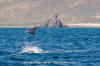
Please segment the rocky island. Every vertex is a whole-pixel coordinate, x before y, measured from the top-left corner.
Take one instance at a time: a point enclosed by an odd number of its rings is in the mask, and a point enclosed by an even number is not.
[[[58,15],[59,14],[55,14],[55,15],[47,20],[47,21],[41,26],[46,28],[55,27],[60,27],[61,28],[66,26],[63,25],[61,20],[59,20]],[[67,27],[68,27],[68,26],[67,25]]]

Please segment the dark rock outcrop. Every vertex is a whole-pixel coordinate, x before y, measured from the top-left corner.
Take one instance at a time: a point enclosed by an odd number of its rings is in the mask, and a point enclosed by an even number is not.
[[[61,21],[61,20],[58,19],[58,15],[57,14],[55,15],[51,18],[46,21],[46,23],[42,26],[47,28],[48,27],[62,27],[60,28],[64,27],[64,26]]]

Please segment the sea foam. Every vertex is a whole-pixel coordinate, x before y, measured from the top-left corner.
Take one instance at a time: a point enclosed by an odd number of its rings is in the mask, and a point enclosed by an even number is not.
[[[44,52],[41,48],[34,46],[27,46],[25,47],[24,47],[20,53],[44,53]]]

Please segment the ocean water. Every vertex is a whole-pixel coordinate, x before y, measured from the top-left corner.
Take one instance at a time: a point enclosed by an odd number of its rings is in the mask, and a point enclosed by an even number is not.
[[[100,66],[100,28],[38,28],[36,31],[36,32],[35,36],[34,36],[30,34],[25,33],[31,29],[32,28],[0,28],[0,66]]]

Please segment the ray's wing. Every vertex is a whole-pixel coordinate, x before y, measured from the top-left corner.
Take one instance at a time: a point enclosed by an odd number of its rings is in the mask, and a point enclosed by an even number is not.
[[[30,31],[26,32],[29,33],[33,35],[35,34],[36,28],[35,26],[34,29],[33,27]]]

